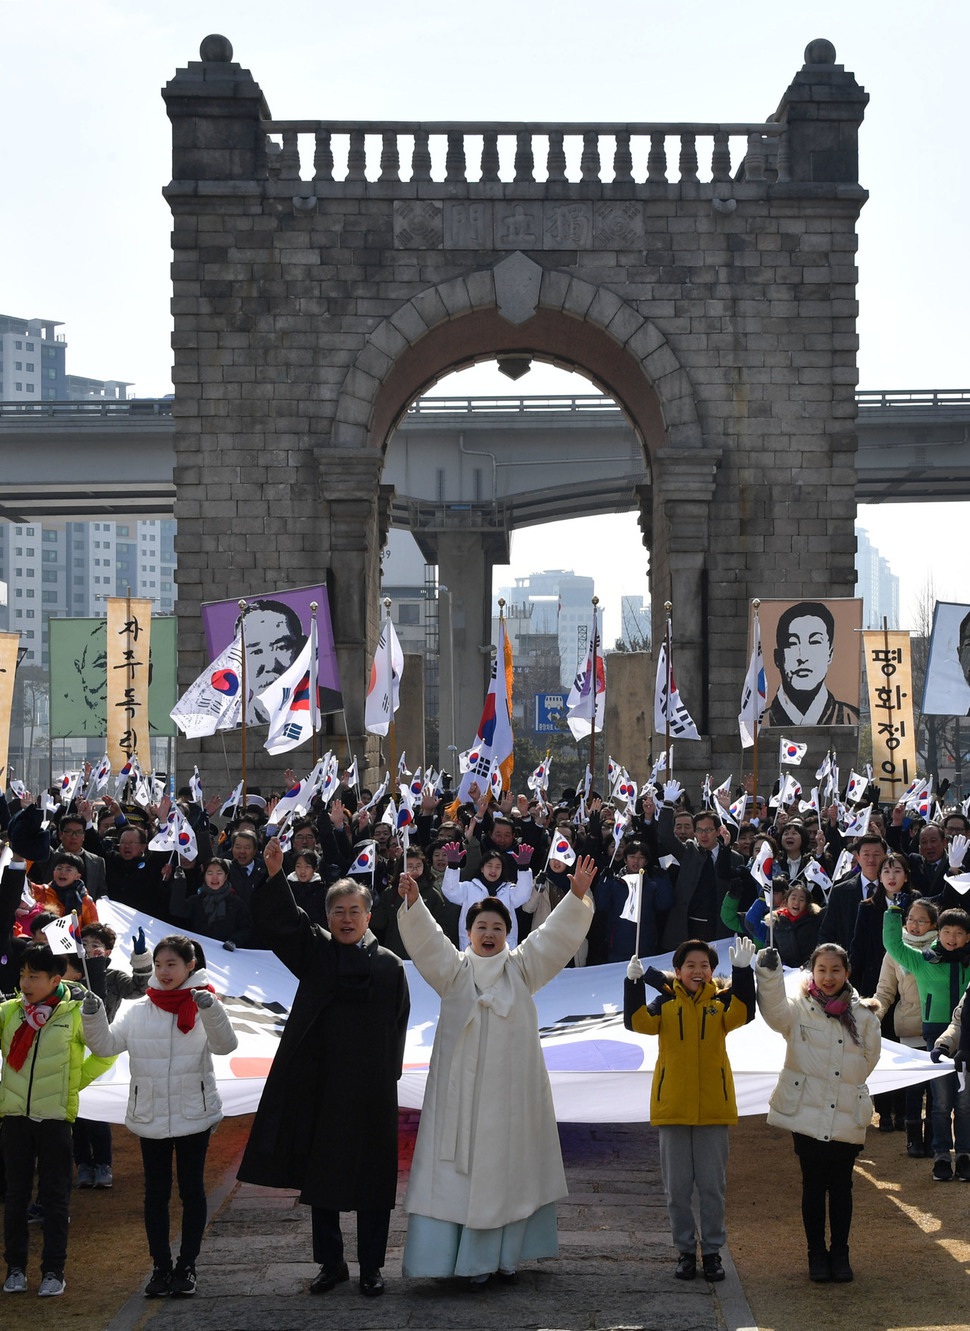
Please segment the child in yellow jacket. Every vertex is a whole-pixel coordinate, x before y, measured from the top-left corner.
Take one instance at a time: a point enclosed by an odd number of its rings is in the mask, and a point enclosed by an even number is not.
[[[730,952],[733,980],[729,988],[715,982],[716,950],[706,941],[694,939],[683,942],[673,954],[673,976],[652,967],[645,972],[636,956],[630,961],[624,991],[624,1025],[634,1032],[659,1036],[659,1053],[652,1080],[650,1121],[658,1126],[662,1174],[674,1245],[680,1255],[674,1277],[688,1281],[696,1276],[696,1232],[692,1201],[697,1190],[703,1275],[710,1281],[724,1280],[720,1249],[725,1242],[725,1199],[729,1125],[738,1121],[733,1079],[726,1051],[726,1034],[754,1019],[756,1005],[754,979],[750,968],[756,952],[752,941],[742,938]],[[645,984],[660,992],[648,1005]]]

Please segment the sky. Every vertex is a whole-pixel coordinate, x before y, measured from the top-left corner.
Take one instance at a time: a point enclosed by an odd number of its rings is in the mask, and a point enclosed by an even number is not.
[[[63,321],[70,373],[130,381],[141,397],[170,393],[170,215],[160,191],[170,177],[170,131],[159,89],[213,31],[229,37],[236,60],[252,71],[277,119],[758,121],[773,112],[813,38],[826,37],[871,96],[860,135],[860,178],[871,195],[860,220],[860,386],[866,389],[961,388],[970,385],[965,327],[970,291],[965,232],[970,181],[965,166],[966,72],[970,9],[962,0],[818,0],[810,6],[723,0],[602,0],[594,8],[577,0],[528,0],[513,11],[463,0],[429,0],[349,6],[311,0],[166,0],[45,0],[44,5],[8,7],[4,21],[5,72],[0,92],[7,185],[0,194],[0,242],[4,259],[1,312]],[[966,503],[865,507],[858,518],[902,580],[903,627],[929,584],[940,599],[967,600],[960,557],[968,508]],[[604,579],[604,601],[614,607],[621,593],[646,594],[646,559],[633,515],[542,527],[514,535],[511,569],[496,570],[496,585],[539,568],[562,567],[599,574],[605,563],[622,571]],[[440,383],[437,393],[509,392],[510,382],[478,370]],[[536,369],[517,388],[530,393],[591,391],[585,380]],[[620,631],[616,613],[604,637]]]

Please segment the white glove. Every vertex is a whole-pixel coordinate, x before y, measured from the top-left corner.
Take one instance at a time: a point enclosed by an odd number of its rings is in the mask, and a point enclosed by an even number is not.
[[[962,870],[965,857],[970,846],[970,839],[960,833],[952,838],[948,850],[950,868],[956,871]]]
[[[675,779],[672,779],[664,783],[663,789],[664,803],[675,804],[683,793],[683,787],[680,782]]]
[[[738,937],[737,946],[729,949],[729,958],[732,968],[736,967],[743,968],[753,966],[756,954],[756,947],[751,939]]]
[[[627,973],[627,978],[634,982],[642,979],[644,975],[644,971],[640,961],[635,955],[628,964]]]

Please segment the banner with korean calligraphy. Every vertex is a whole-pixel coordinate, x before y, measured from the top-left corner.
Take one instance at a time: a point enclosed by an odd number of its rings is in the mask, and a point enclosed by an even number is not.
[[[114,771],[120,770],[131,755],[141,750],[147,761],[150,734],[148,701],[151,600],[147,598],[113,597],[107,599],[106,655],[107,677],[107,753]]]
[[[862,633],[870,707],[872,739],[872,763],[875,780],[882,789],[884,800],[894,802],[913,780],[916,770],[915,730],[913,720],[911,637],[908,631],[869,630]]]
[[[0,772],[5,771],[7,766],[10,724],[20,636],[18,632],[0,633]]]
[[[50,715],[51,735],[60,738],[82,737],[103,738],[107,735],[106,705],[107,685],[106,652],[106,622],[104,618],[49,619],[50,671]],[[152,616],[150,652],[149,717],[152,737],[169,737],[177,732],[169,714],[177,698],[176,673],[176,621],[174,616]]]

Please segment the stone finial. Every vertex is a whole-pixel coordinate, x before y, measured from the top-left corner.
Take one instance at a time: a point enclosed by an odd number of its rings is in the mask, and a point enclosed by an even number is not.
[[[834,65],[836,61],[836,50],[832,42],[823,38],[818,38],[809,43],[805,49],[804,58],[806,64],[823,65]]]
[[[232,61],[233,55],[233,49],[231,43],[225,36],[218,34],[210,34],[204,38],[200,46],[200,56],[203,61],[217,63],[228,63]]]

